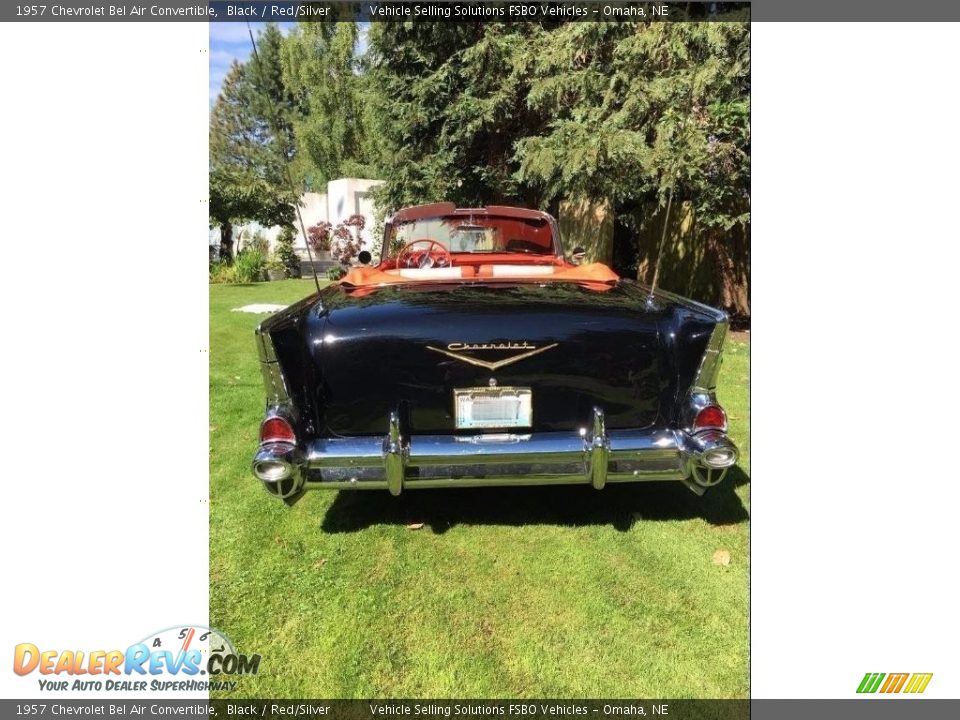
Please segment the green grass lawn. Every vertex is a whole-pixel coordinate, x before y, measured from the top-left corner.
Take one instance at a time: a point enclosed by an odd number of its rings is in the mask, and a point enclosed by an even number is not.
[[[721,485],[700,498],[678,483],[616,484],[598,492],[587,486],[414,491],[393,499],[386,491],[310,492],[293,509],[270,497],[248,471],[264,403],[252,330],[263,317],[230,310],[255,302],[290,303],[312,292],[312,281],[292,280],[244,286],[210,286],[210,624],[226,632],[241,652],[262,654],[259,676],[242,678],[232,697],[556,697],[746,697],[748,692],[748,343],[728,340],[719,394],[744,457]],[[729,566],[713,562],[717,550],[730,551]]]

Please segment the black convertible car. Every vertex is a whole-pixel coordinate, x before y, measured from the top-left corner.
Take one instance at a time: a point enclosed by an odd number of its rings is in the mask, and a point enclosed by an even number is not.
[[[402,209],[386,225],[381,263],[354,268],[340,281],[270,317],[255,331],[267,395],[266,414],[252,468],[270,494],[292,503],[307,489],[383,488],[395,495],[412,488],[583,483],[601,489],[609,482],[679,480],[698,494],[720,481],[739,453],[727,435],[727,420],[714,391],[728,319],[719,310],[621,278],[602,264],[575,265],[565,260],[556,221],[544,212],[509,207],[459,208],[443,203]]]

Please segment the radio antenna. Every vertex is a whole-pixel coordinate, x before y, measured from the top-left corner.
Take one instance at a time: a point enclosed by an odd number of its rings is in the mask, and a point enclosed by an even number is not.
[[[665,213],[662,232],[656,258],[654,272],[647,303],[652,302],[658,280],[663,249],[671,212],[673,191],[674,187],[671,185],[668,196],[668,200]]]
[[[299,199],[290,169],[285,146],[282,150],[284,158],[284,169],[289,189],[294,198],[294,206],[306,248],[312,271],[313,277],[317,291],[321,292],[309,240],[301,213]],[[262,76],[263,70],[250,22],[246,22],[255,60],[259,70],[261,88],[268,105],[273,106],[266,94],[266,87]],[[273,120],[273,129],[279,143],[281,140],[280,107],[278,102],[275,108]]]

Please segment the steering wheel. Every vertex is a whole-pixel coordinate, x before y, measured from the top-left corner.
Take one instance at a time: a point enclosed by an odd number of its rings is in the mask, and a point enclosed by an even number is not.
[[[397,256],[397,267],[415,268],[448,267],[452,265],[452,258],[450,252],[443,244],[431,239],[424,238],[415,240],[403,246]],[[420,250],[414,249],[414,245],[426,244],[427,248]],[[434,247],[438,248],[436,253]]]

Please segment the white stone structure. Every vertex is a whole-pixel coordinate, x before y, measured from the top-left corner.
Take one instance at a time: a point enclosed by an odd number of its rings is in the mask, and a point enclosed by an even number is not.
[[[371,251],[379,246],[380,238],[374,236],[375,210],[371,190],[384,181],[358,178],[342,178],[328,182],[325,193],[304,193],[301,197],[301,215],[307,229],[318,222],[325,221],[335,225],[355,214],[363,215],[366,223],[360,237],[364,248]],[[259,232],[267,241],[272,252],[281,226],[265,227],[253,222],[234,226],[233,232],[235,253],[247,246]],[[296,236],[293,247],[306,260],[306,243],[299,226],[299,222],[295,221]],[[209,245],[219,247],[220,239],[219,228],[212,228],[209,234]]]

